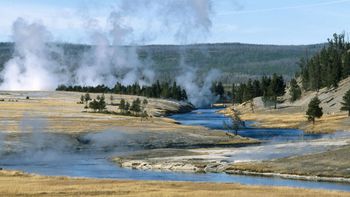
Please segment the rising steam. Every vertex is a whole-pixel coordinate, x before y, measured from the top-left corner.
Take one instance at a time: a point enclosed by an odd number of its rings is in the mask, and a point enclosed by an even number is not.
[[[13,56],[13,58],[6,63],[4,69],[1,73],[1,78],[3,79],[3,83],[1,84],[0,89],[13,90],[51,90],[58,86],[56,84],[66,81],[65,68],[50,58],[50,52],[52,49],[46,44],[52,41],[52,35],[43,25],[36,23],[31,24],[20,18],[14,22],[12,29],[12,35],[15,46],[15,50]]]
[[[212,24],[210,18],[212,8],[210,0],[170,0],[162,1],[158,0],[150,1],[137,0],[133,1],[125,0],[109,14],[107,27],[101,28],[97,21],[90,18],[86,29],[91,39],[92,47],[85,52],[78,64],[71,68],[64,64],[63,52],[54,44],[52,35],[43,24],[35,23],[30,23],[20,18],[13,23],[12,35],[15,46],[13,58],[4,65],[4,69],[0,74],[2,81],[0,89],[7,90],[54,90],[59,84],[74,84],[94,86],[101,84],[112,86],[117,82],[127,85],[137,82],[142,85],[154,82],[155,73],[151,68],[152,61],[150,59],[140,60],[137,53],[138,45],[157,36],[152,29],[154,24],[158,24],[158,28],[162,34],[171,35],[178,43],[185,44],[195,41],[199,38],[204,38],[208,35]],[[197,84],[198,78],[194,68],[190,65],[186,65],[181,75],[175,80],[189,92],[189,100],[197,105],[208,104],[212,97],[209,89],[211,82],[218,76],[218,72],[209,73],[201,87]],[[137,18],[149,25],[143,31],[129,24],[128,19]],[[149,12],[146,17],[136,14],[145,11]],[[135,28],[139,32],[135,34]],[[100,29],[108,29],[103,31]],[[202,97],[206,97],[203,101]]]

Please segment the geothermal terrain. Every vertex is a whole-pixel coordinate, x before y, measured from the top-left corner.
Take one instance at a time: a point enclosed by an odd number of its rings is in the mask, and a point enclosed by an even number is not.
[[[333,181],[342,183],[349,182],[350,175],[348,170],[350,141],[348,133],[331,133],[313,140],[279,143],[238,136],[222,131],[199,126],[183,125],[165,115],[190,112],[194,107],[186,102],[147,98],[149,102],[146,109],[152,117],[148,119],[137,117],[109,114],[94,113],[84,108],[84,104],[79,103],[82,93],[50,91],[2,91],[0,105],[1,123],[1,149],[2,163],[7,165],[16,161],[29,163],[35,160],[42,162],[66,160],[71,158],[72,153],[84,153],[91,150],[118,166],[140,170],[173,171],[191,173],[209,173],[214,172],[234,174],[280,176],[285,178],[314,180]],[[304,196],[347,196],[346,192],[334,192],[278,187],[246,186],[234,184],[225,184],[201,183],[176,182],[172,183],[149,181],[124,181],[68,178],[64,177],[46,177],[14,171],[0,170],[0,179],[3,183],[0,188],[4,195],[10,196],[19,194],[32,195],[58,195],[59,190],[61,195],[100,195],[104,196],[122,194],[134,196],[144,196],[146,186],[149,195],[178,194],[198,196],[208,196],[215,194],[230,195],[234,190],[236,194],[247,196],[257,194],[262,195],[279,196],[288,192],[300,192]],[[235,107],[244,112],[242,117],[252,120],[259,120],[261,125],[265,122],[257,118],[267,112],[280,123],[284,113],[294,116],[302,113],[293,107],[281,107],[278,111],[258,106],[255,112],[250,112],[244,104],[239,106],[231,106],[222,111],[229,114],[231,108]],[[118,111],[116,104],[123,98],[131,102],[136,96],[113,94],[113,101],[109,100],[110,95],[106,94],[108,111]],[[348,119],[344,114],[335,111],[325,117],[329,125],[334,120],[346,123]],[[293,121],[303,125],[308,124],[303,120],[299,119]],[[344,81],[336,92],[340,91],[348,82]],[[307,99],[310,93],[306,93],[303,99]],[[93,99],[100,94],[91,94]],[[328,96],[338,96],[328,92]],[[280,106],[288,106],[287,102]],[[200,110],[194,113],[201,114]],[[289,128],[290,124],[283,127]]]

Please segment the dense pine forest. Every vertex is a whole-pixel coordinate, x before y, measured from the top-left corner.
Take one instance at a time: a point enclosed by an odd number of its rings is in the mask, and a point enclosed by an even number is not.
[[[300,61],[301,71],[300,76],[302,80],[302,85],[305,90],[318,90],[324,87],[337,87],[339,82],[350,75],[350,43],[345,40],[345,34],[334,34],[332,39],[328,39],[328,45],[324,46],[321,51],[309,59],[303,59]]]

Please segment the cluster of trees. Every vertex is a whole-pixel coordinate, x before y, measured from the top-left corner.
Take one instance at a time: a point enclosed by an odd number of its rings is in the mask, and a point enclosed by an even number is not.
[[[95,112],[103,112],[106,110],[106,106],[105,97],[103,93],[100,97],[99,95],[95,98],[97,99],[92,99],[89,93],[84,94],[86,95],[81,95],[80,99],[80,103],[83,104],[85,103],[85,109],[91,109]]]
[[[219,82],[214,82],[211,87],[210,89],[213,95],[214,94],[216,96],[220,96],[220,100],[223,100],[225,93],[224,87],[221,81]]]
[[[259,80],[253,80],[249,79],[247,83],[242,83],[237,85],[235,84],[232,85],[232,91],[231,89],[232,98],[234,103],[241,103],[252,100],[253,98],[263,96],[263,99],[265,103],[273,102],[276,109],[277,101],[277,97],[280,96],[284,95],[286,86],[286,84],[284,80],[282,75],[273,74],[272,77],[264,76]]]
[[[92,100],[89,104],[89,108],[91,108],[94,112],[98,111],[99,112],[104,112],[106,109],[106,104],[104,94],[101,95],[103,96],[97,96],[97,98]]]
[[[133,100],[131,104],[127,101],[125,99],[121,99],[119,106],[120,113],[118,114],[127,115],[131,115],[144,117],[148,117],[148,115],[146,109],[148,102],[147,98],[142,101],[138,98],[134,100]],[[85,104],[85,109],[90,109],[94,111],[95,112],[100,112],[100,113],[104,112],[108,112],[106,107],[107,105],[104,94],[103,93],[100,97],[99,95],[95,98],[97,99],[92,99],[89,93],[84,94],[86,95],[81,95],[79,104]],[[114,99],[111,95],[111,106]]]
[[[187,92],[174,82],[171,84],[167,82],[160,82],[158,81],[150,86],[141,86],[137,83],[130,85],[123,85],[118,82],[112,89],[104,85],[90,86],[71,86],[61,85],[55,90],[62,91],[72,91],[80,92],[103,93],[111,93],[120,94],[135,95],[148,97],[155,98],[160,98],[180,100],[187,100]]]
[[[316,54],[312,57],[308,59],[301,59],[300,63],[301,71],[300,75],[302,80],[302,85],[305,90],[318,90],[324,87],[337,87],[339,82],[350,75],[350,43],[345,41],[345,34],[334,34],[332,39],[328,39],[328,43],[320,52]]]
[[[125,100],[126,99],[121,99],[119,106],[119,108],[121,112],[121,114],[125,115],[129,115],[132,114],[132,115],[144,117],[148,117],[148,115],[146,109],[148,103],[147,99],[145,99],[141,102],[142,101],[138,98],[134,100],[133,99],[131,106],[130,103]]]

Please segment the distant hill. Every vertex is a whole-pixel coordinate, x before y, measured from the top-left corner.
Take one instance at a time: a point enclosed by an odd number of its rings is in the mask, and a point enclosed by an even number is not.
[[[184,57],[182,61],[186,64],[196,67],[200,73],[204,74],[212,68],[220,69],[223,73],[221,79],[225,83],[229,83],[243,81],[249,78],[257,78],[264,74],[268,75],[275,72],[283,75],[289,78],[293,76],[295,72],[299,70],[298,62],[301,57],[310,56],[321,50],[324,44],[306,45],[263,45],[232,43],[223,43],[219,44],[205,44],[183,45],[155,45],[139,46],[138,49],[139,58],[143,60],[150,60],[153,68],[161,79],[170,79],[178,73],[180,69],[180,57]],[[61,63],[70,65],[73,69],[79,64],[80,58],[84,52],[92,47],[88,45],[66,44],[57,44],[57,46],[63,48],[64,54]],[[13,43],[0,43],[0,70],[2,70],[3,66],[12,56],[14,46]]]

